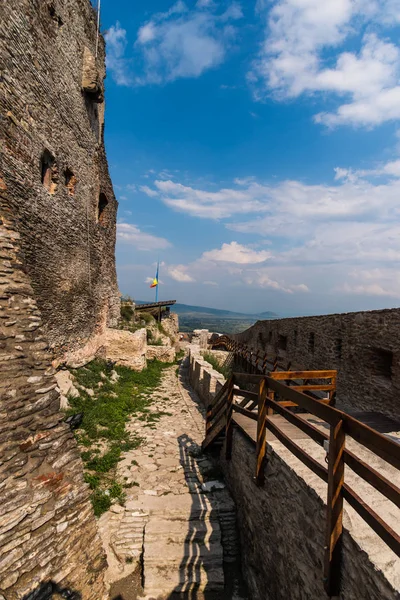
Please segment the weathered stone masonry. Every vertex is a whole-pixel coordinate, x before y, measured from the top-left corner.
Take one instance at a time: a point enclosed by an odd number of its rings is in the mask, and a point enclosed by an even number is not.
[[[44,583],[54,582],[64,589],[79,591],[83,600],[98,600],[104,597],[103,575],[106,564],[91,505],[88,498],[88,487],[83,480],[82,464],[75,440],[59,411],[60,399],[47,345],[42,332],[40,315],[19,249],[19,235],[9,208],[4,205],[4,189],[0,194],[0,469],[0,597],[9,600],[45,600],[52,597]]]
[[[0,105],[0,127],[2,141],[0,175],[6,186],[6,200],[14,215],[26,266],[43,320],[44,332],[56,357],[68,356],[92,340],[90,355],[96,350],[94,340],[99,339],[107,324],[115,324],[120,311],[114,257],[117,205],[109,176],[103,141],[104,114],[103,89],[105,48],[103,38],[99,39],[97,60],[95,59],[96,39],[96,15],[89,0],[14,0],[0,5],[2,71]]]
[[[338,369],[337,393],[338,399],[345,407],[359,410],[378,411],[398,419],[400,414],[400,309],[391,309],[352,313],[261,321],[241,334],[232,337],[254,349],[269,353],[273,356],[277,353],[291,361],[293,365],[306,369]]]
[[[0,294],[0,600],[48,600],[55,592],[84,600],[98,600],[105,597],[104,579],[105,557],[98,534],[76,442],[59,411],[61,402],[51,362],[88,360],[103,343],[106,326],[115,324],[120,311],[114,257],[117,206],[108,172],[103,140],[103,117],[104,41],[100,36],[96,58],[96,15],[89,0],[15,0],[0,4]]]

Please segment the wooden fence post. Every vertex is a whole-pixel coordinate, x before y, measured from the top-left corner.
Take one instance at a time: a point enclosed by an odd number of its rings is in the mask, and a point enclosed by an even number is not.
[[[232,419],[233,413],[233,402],[234,396],[233,394],[234,378],[235,377],[231,376],[229,383],[227,399],[226,414],[226,423],[225,444],[226,442],[225,451],[226,459],[230,461],[232,453],[233,431],[233,423]]]
[[[344,462],[345,434],[342,419],[335,425],[331,425],[330,432],[328,459],[328,488],[327,511],[327,524],[324,569],[324,583],[326,591],[329,596],[339,596],[340,592],[341,582],[342,542],[342,534],[343,500],[342,491],[344,480]]]
[[[268,392],[268,398],[272,400],[275,400],[275,392],[271,390],[271,391]],[[270,416],[274,414],[274,411],[272,407],[270,406],[268,406],[267,410],[267,414]]]
[[[266,444],[266,430],[267,408],[267,383],[264,377],[260,382],[259,388],[258,401],[257,439],[256,456],[257,463],[256,466],[256,481],[257,485],[262,486],[265,480],[265,472]]]

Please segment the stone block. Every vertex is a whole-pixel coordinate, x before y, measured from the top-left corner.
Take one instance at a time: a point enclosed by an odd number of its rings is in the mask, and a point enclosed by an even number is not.
[[[147,337],[145,328],[139,330],[134,333],[127,331],[108,328],[106,334],[106,358],[116,363],[117,365],[126,366],[134,370],[139,371],[146,367]]]

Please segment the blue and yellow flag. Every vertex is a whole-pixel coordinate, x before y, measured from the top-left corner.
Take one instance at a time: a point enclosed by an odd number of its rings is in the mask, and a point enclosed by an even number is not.
[[[157,265],[157,268],[156,275],[152,282],[150,286],[150,288],[154,288],[158,286],[159,283],[158,278],[159,269],[159,265]]]

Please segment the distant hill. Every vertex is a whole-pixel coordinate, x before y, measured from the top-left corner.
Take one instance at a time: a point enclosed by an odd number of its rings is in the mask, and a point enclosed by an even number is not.
[[[270,311],[254,314],[242,313],[219,309],[216,309],[208,307],[195,306],[176,303],[172,308],[173,311],[180,315],[187,314],[185,315],[192,314],[197,316],[204,315],[218,317],[226,319],[236,319],[240,318],[251,319],[268,319],[275,318],[279,315]]]
[[[279,317],[276,313],[270,311],[266,311],[262,313],[250,314],[236,312],[208,307],[194,306],[177,303],[171,307],[171,310],[179,315],[180,332],[191,332],[195,329],[202,329],[202,328],[221,333],[239,333],[247,329],[258,320],[265,320]],[[145,301],[136,301],[137,306]]]

